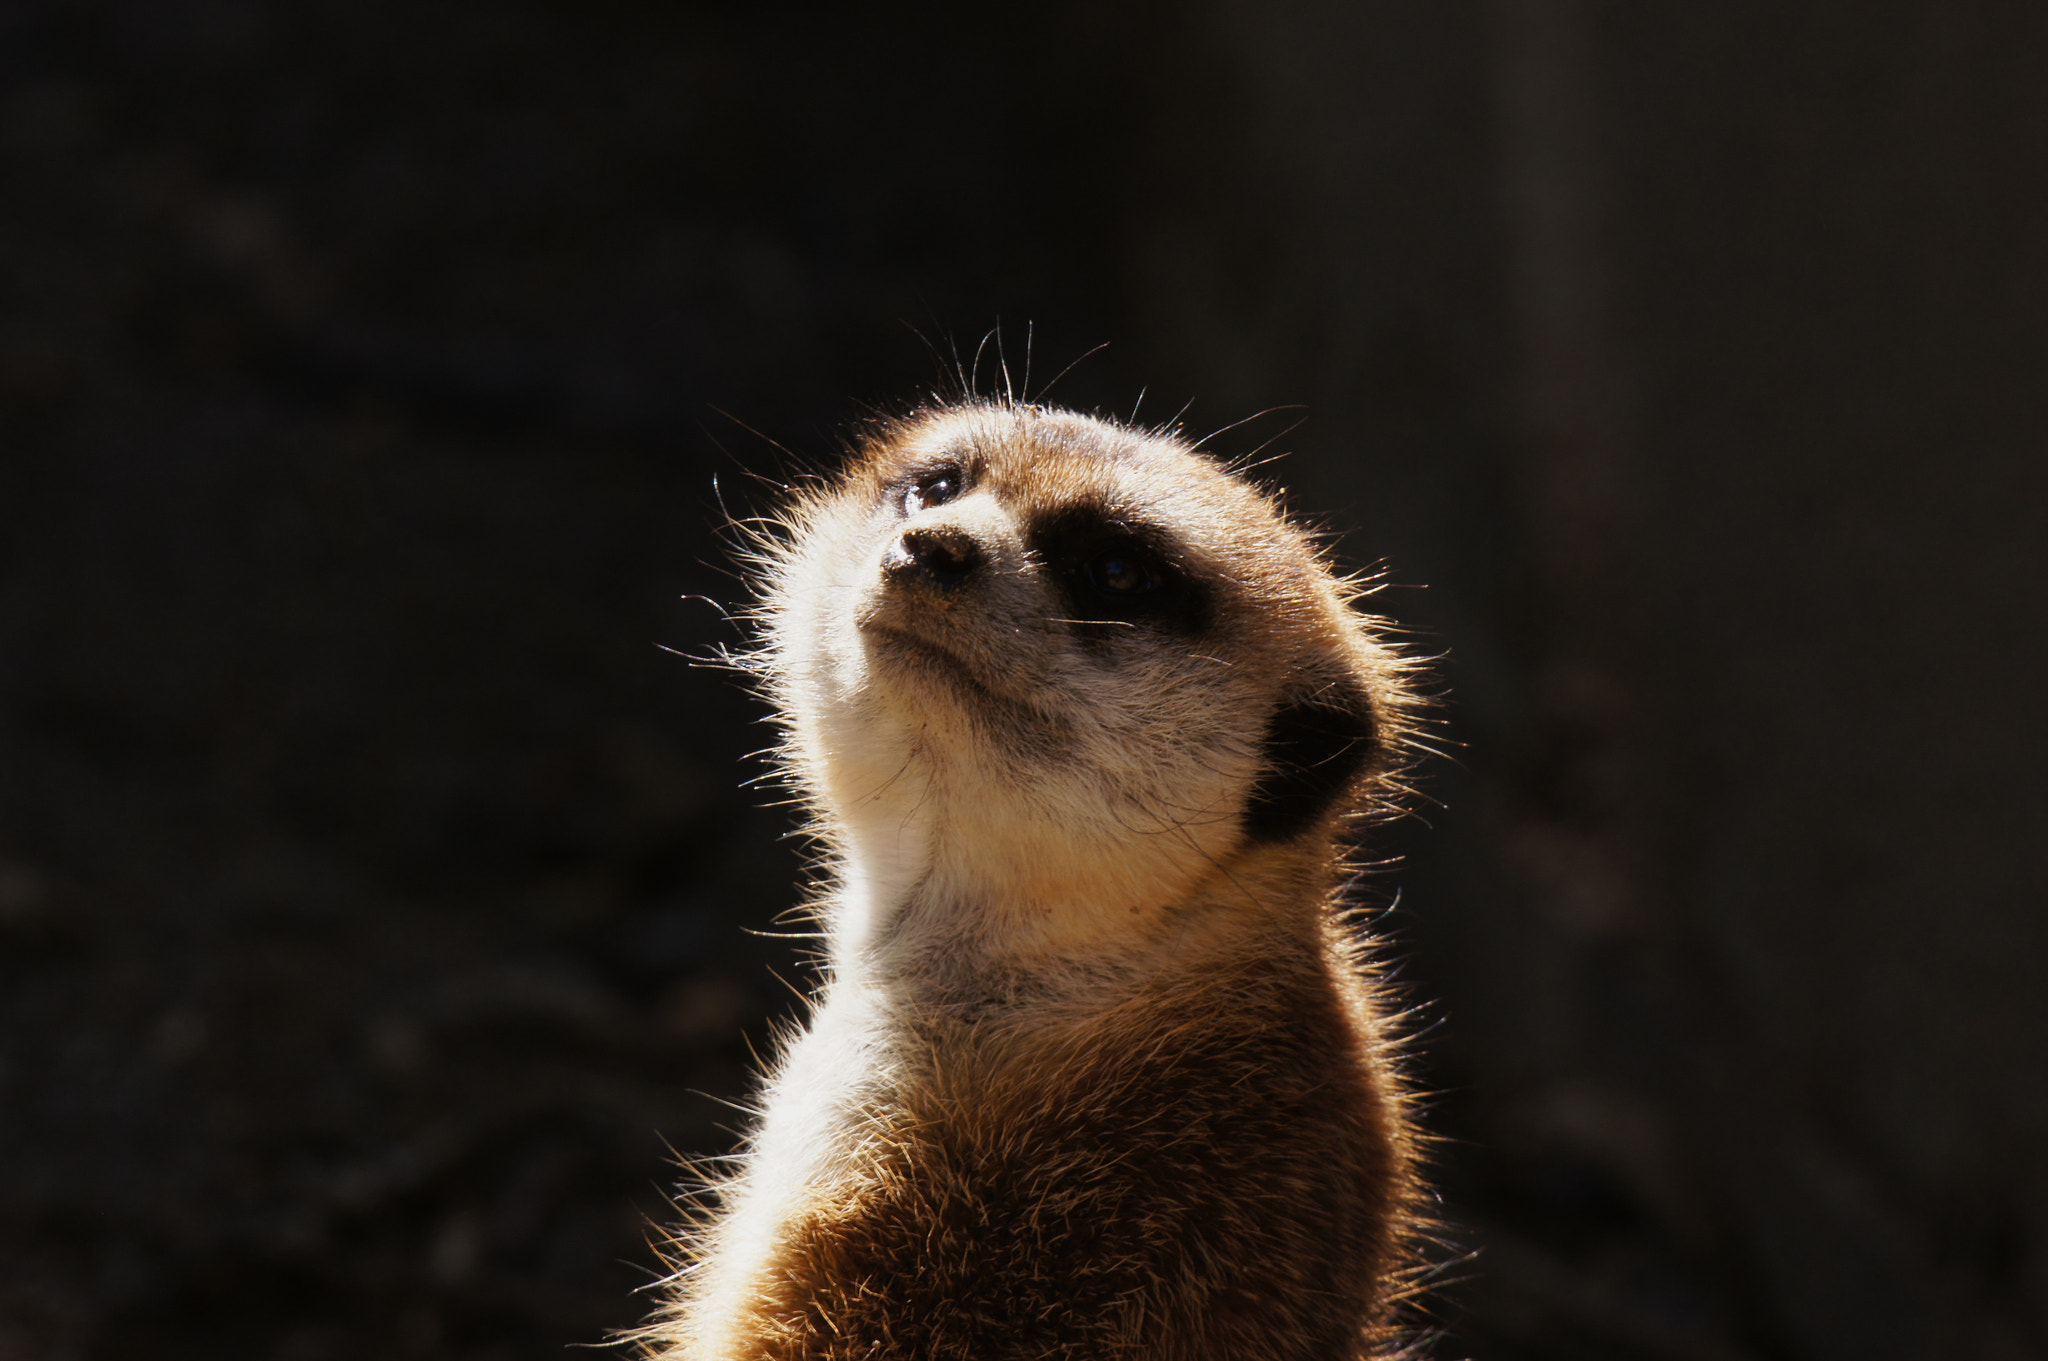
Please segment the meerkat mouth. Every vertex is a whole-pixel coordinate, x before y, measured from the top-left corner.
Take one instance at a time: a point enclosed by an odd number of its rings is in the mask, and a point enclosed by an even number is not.
[[[881,641],[887,649],[909,656],[948,675],[977,692],[990,692],[988,685],[973,666],[957,653],[906,628],[869,619],[862,621],[860,627],[864,633]]]
[[[924,675],[934,676],[962,698],[964,707],[974,714],[1041,729],[1066,727],[1067,719],[1008,689],[991,682],[982,670],[960,654],[909,629],[868,618],[860,623],[862,633],[877,641],[881,654],[893,661],[907,662]]]

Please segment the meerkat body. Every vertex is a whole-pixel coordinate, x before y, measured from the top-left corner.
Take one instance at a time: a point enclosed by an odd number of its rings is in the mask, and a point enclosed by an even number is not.
[[[1254,488],[1177,441],[1046,408],[978,403],[931,411],[881,430],[842,477],[798,502],[771,557],[764,667],[787,730],[785,754],[831,857],[825,978],[808,1029],[784,1052],[743,1165],[687,1248],[652,1350],[675,1361],[1092,1358],[1353,1358],[1379,1344],[1412,1223],[1414,1149],[1378,998],[1334,897],[1345,819],[1381,801],[1407,727],[1402,671],[1301,532]]]

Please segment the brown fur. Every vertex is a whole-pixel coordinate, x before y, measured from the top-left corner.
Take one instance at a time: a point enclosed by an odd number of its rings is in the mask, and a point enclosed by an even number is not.
[[[1142,992],[1121,1013],[1036,1041],[976,1034],[976,1022],[937,1017],[926,1028],[924,1062],[876,1124],[867,1153],[791,1227],[750,1328],[760,1357],[1098,1358],[1327,1358],[1352,1355],[1380,1318],[1397,1252],[1408,1150],[1359,1023],[1364,1006],[1311,961],[1249,960],[1229,979],[1196,976]]]
[[[1260,494],[1176,442],[1033,407],[946,408],[889,430],[838,483],[795,508],[770,599],[770,675],[792,724],[791,761],[846,872],[831,973],[814,1025],[779,1074],[752,1161],[690,1244],[669,1314],[647,1334],[656,1355],[693,1361],[1066,1358],[1076,1361],[1344,1361],[1385,1348],[1418,1222],[1415,1144],[1379,991],[1333,893],[1346,815],[1385,805],[1409,722],[1402,663],[1375,638],[1308,542]],[[1073,618],[1127,609],[1122,597],[1052,596],[1071,515],[1148,535],[1177,583],[1173,617]],[[905,889],[879,904],[858,899],[864,843],[918,828]],[[827,673],[840,656],[812,634],[856,611],[864,664],[851,691]],[[904,479],[935,457],[920,441],[973,471],[959,490],[902,503]],[[1214,778],[1192,807],[1160,763],[1169,755]],[[889,571],[907,543],[961,580]],[[1059,817],[1111,833],[1064,849]]]

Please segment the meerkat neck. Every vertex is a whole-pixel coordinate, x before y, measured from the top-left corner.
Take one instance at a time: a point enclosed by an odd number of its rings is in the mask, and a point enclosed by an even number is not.
[[[1118,882],[1059,884],[1054,892],[1020,893],[1014,873],[941,858],[918,868],[848,858],[830,911],[832,976],[842,984],[879,987],[914,1004],[986,1005],[1011,998],[1042,1006],[1062,994],[1078,1005],[1104,1005],[1137,981],[1204,969],[1212,961],[1287,951],[1290,941],[1305,958],[1318,952],[1320,904],[1326,895],[1327,852],[1309,845],[1256,847],[1215,865],[1172,897],[1126,895]]]

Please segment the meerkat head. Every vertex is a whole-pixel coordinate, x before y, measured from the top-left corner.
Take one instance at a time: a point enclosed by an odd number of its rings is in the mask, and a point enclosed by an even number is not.
[[[793,506],[767,591],[767,668],[788,729],[787,756],[848,881],[845,912],[870,916],[832,924],[841,942],[896,926],[875,914],[921,914],[929,932],[972,933],[1025,951],[1085,947],[1165,915],[1246,857],[1297,848],[1326,862],[1336,822],[1368,800],[1405,733],[1400,669],[1306,537],[1258,490],[1176,439],[1033,405],[978,404],[932,410],[880,429],[841,477]]]

